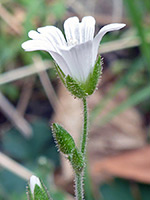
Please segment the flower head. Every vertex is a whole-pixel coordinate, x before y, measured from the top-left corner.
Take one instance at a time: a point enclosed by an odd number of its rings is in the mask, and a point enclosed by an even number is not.
[[[115,23],[109,24],[103,27],[94,38],[95,26],[95,19],[91,16],[85,16],[80,23],[79,18],[75,17],[68,18],[64,23],[64,29],[66,40],[60,30],[54,26],[47,26],[37,29],[37,31],[32,30],[27,34],[32,40],[27,41],[22,44],[22,48],[26,51],[30,51],[41,50],[47,51],[55,60],[64,76],[69,76],[79,83],[86,83],[89,76],[93,71],[97,56],[98,52],[99,45],[103,37],[107,32],[112,31],[118,30],[124,27],[126,24],[119,23]]]
[[[50,53],[65,75],[69,75],[75,79],[81,81],[85,81],[93,68],[97,57],[99,44],[102,38],[107,32],[112,31],[118,30],[124,27],[126,24],[116,23],[110,24],[103,27],[98,33],[94,39],[95,25],[95,19],[91,16],[85,16],[80,23],[79,18],[75,17],[68,18],[64,23],[64,29],[66,41],[61,31],[57,28],[53,26],[47,26],[37,29],[37,32],[32,30],[27,34],[32,40],[27,41],[22,44],[22,48],[27,51],[44,50]]]

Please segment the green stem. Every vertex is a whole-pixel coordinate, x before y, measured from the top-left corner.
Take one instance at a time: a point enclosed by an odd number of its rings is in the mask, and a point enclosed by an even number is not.
[[[87,129],[88,131],[87,123],[88,119],[87,112],[87,103],[86,98],[83,98],[83,102],[84,114],[84,122],[83,131],[82,135],[81,140],[80,150],[83,155],[84,162],[86,160],[85,157],[86,152],[87,136],[88,132]],[[75,183],[76,191],[76,199],[79,200],[83,200],[83,195],[84,197],[83,190],[83,182],[84,168],[83,171],[79,172],[81,173],[76,174],[76,179]]]
[[[85,156],[86,149],[87,139],[88,132],[87,129],[88,131],[87,123],[88,119],[87,112],[87,103],[86,98],[83,98],[83,102],[84,112],[84,123],[83,132],[81,140],[81,153],[82,151],[84,158]]]
[[[75,187],[76,192],[75,190],[76,196],[76,200],[83,200],[83,182],[82,184],[83,180],[83,176],[81,172],[80,174],[76,174],[75,180],[76,188]]]

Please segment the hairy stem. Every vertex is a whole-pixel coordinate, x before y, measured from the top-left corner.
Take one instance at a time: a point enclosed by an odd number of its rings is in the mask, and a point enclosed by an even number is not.
[[[88,120],[87,111],[87,103],[86,98],[83,98],[83,102],[84,114],[84,121],[83,132],[81,140],[81,151],[84,157],[85,157],[86,148],[87,140],[88,130],[87,132],[88,127],[87,124]]]
[[[76,174],[75,180],[75,184],[76,188],[75,187],[76,192],[75,190],[76,196],[76,200],[83,200],[83,195],[84,197],[83,192],[83,176],[81,172],[80,174]]]
[[[84,161],[85,161],[87,141],[87,136],[88,132],[87,129],[88,131],[87,123],[88,119],[87,112],[87,103],[86,98],[83,98],[83,102],[84,116],[84,121],[83,130],[81,138],[80,150],[83,155]],[[83,192],[83,183],[84,169],[83,170],[80,174],[76,174],[76,180],[75,182],[76,186],[75,184],[76,190],[75,188],[76,192],[76,199],[79,200],[83,200],[84,195]]]

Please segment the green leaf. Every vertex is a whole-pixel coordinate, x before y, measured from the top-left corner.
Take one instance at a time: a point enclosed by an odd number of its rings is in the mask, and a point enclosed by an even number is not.
[[[69,133],[63,128],[59,125],[55,123],[52,126],[53,134],[54,138],[59,150],[63,153],[67,155],[68,155],[68,159],[71,163],[72,166],[76,173],[81,173],[82,169],[83,171],[84,164],[84,160],[81,152],[76,148],[75,143],[73,139]]]
[[[55,123],[52,126],[53,134],[54,138],[59,150],[63,153],[68,155],[71,154],[72,154],[72,153],[75,148],[75,143],[71,135],[63,128],[59,125]]]
[[[67,88],[75,97],[82,98],[86,97],[88,95],[84,90],[83,88],[82,90],[82,85],[81,85],[75,81],[72,77],[68,75],[66,78],[66,86]]]

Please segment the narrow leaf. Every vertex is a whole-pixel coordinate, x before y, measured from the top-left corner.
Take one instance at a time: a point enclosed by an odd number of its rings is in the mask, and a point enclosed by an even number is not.
[[[68,155],[71,154],[72,154],[72,153],[75,148],[75,143],[72,137],[64,128],[59,125],[55,123],[52,126],[53,134],[54,138],[59,150],[63,153]]]

